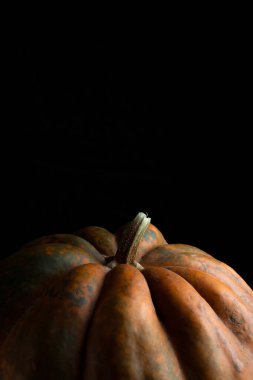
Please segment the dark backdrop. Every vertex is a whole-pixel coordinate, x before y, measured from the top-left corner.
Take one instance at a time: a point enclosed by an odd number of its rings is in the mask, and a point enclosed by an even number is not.
[[[149,36],[135,39],[108,37],[92,38],[84,35],[80,38],[60,32],[47,37],[30,34],[11,43],[5,56],[7,65],[4,75],[7,80],[7,135],[2,144],[4,152],[4,188],[6,192],[3,202],[5,212],[2,257],[9,255],[26,242],[41,235],[59,232],[71,232],[80,227],[91,224],[100,225],[113,231],[141,211],[147,211],[153,222],[164,234],[169,242],[178,242],[196,245],[231,265],[252,285],[252,271],[249,267],[250,251],[248,221],[245,216],[249,207],[249,137],[247,133],[247,115],[250,100],[244,95],[249,72],[246,48],[234,33],[225,30],[215,34],[214,28],[199,31],[193,28],[161,38]]]

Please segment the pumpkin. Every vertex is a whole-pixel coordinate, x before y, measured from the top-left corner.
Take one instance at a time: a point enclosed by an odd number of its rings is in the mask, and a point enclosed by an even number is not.
[[[253,380],[253,291],[233,269],[200,249],[184,244],[168,244],[162,234],[144,213],[139,213],[134,220],[113,234],[101,227],[86,227],[73,234],[58,234],[40,238],[26,245],[20,251],[0,262],[0,380],[106,380],[169,380],[176,379],[209,380]]]

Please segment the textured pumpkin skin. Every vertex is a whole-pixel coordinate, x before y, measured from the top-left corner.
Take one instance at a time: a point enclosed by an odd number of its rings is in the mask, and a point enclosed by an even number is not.
[[[54,235],[41,238],[28,244],[15,254],[4,260],[0,266],[0,380],[81,380],[103,380],[107,379],[130,380],[169,380],[176,379],[209,380],[253,380],[253,292],[240,276],[230,267],[197,248],[180,244],[167,244],[162,234],[151,224],[138,247],[139,262],[145,269],[140,271],[130,264],[120,264],[112,269],[107,267],[105,257],[115,255],[121,230],[115,236],[101,227],[87,227],[79,231],[77,235]]]

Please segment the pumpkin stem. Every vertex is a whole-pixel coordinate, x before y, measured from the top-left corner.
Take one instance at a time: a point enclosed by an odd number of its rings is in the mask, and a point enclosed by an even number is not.
[[[139,212],[132,222],[127,225],[122,234],[122,237],[119,243],[118,249],[115,255],[113,260],[109,264],[110,267],[113,267],[121,263],[125,263],[136,266],[138,269],[142,269],[142,266],[138,263],[137,256],[137,252],[139,244],[145,233],[150,223],[151,219],[152,218],[148,218],[146,214],[142,212]]]

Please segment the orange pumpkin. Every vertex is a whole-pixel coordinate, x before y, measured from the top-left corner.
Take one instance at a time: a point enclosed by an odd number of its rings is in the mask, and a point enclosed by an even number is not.
[[[142,212],[133,221],[119,230],[115,235],[100,227],[86,227],[74,235],[55,235],[43,237],[24,246],[20,251],[1,262],[0,275],[0,380],[6,380],[99,380],[169,380],[176,379],[209,380],[253,380],[253,291],[233,269],[199,249],[188,245],[167,243],[161,233]]]

